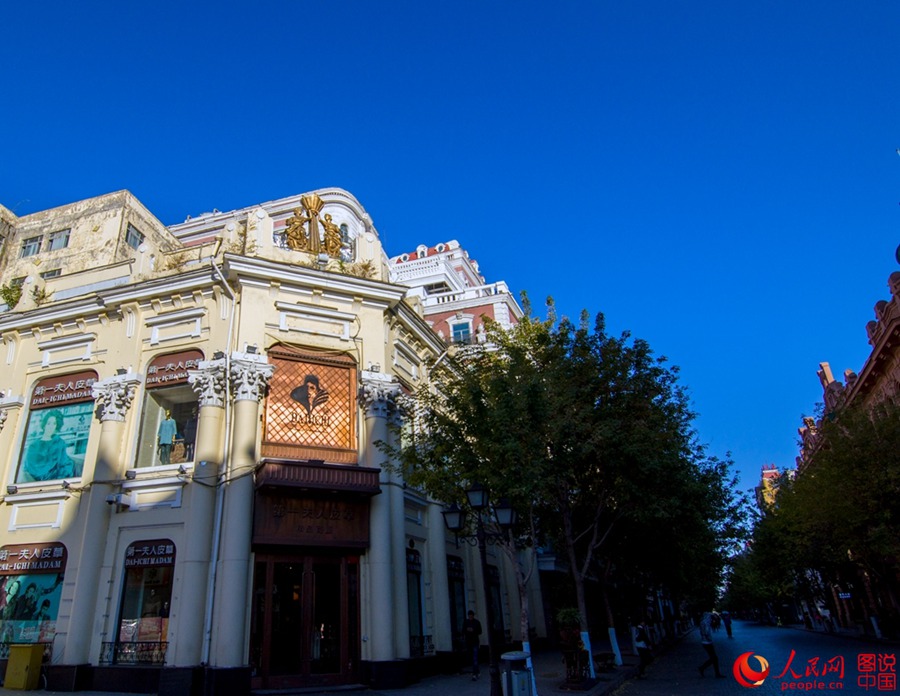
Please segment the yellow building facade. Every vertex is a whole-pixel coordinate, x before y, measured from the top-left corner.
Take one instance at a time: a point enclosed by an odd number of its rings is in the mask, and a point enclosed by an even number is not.
[[[261,689],[360,683],[395,687],[453,657],[462,611],[495,602],[508,639],[518,639],[514,585],[501,557],[491,555],[488,600],[476,555],[446,539],[440,504],[405,486],[377,444],[394,438],[404,396],[428,379],[428,368],[446,348],[403,286],[390,282],[388,260],[370,218],[355,197],[340,189],[325,189],[225,213],[215,211],[167,228],[126,190],[19,218],[0,206],[0,394],[0,469],[6,475],[0,517],[0,652],[17,643],[42,643],[51,688],[225,694]]]

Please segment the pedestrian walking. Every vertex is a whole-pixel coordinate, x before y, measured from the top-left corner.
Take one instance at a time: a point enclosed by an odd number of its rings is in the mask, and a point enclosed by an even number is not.
[[[652,661],[652,653],[650,636],[650,632],[643,618],[635,628],[634,644],[639,656],[638,678],[644,678],[646,669]]]
[[[727,636],[729,639],[733,639],[732,628],[732,618],[729,611],[725,611],[721,613],[722,622],[726,630]]]
[[[480,638],[482,631],[481,623],[476,619],[474,610],[468,610],[468,617],[463,624],[463,630],[465,638],[467,650],[472,660],[472,681],[477,680],[480,674],[479,660]]]
[[[712,635],[712,616],[711,612],[705,612],[702,617],[699,628],[700,632],[701,643],[709,658],[704,663],[699,666],[699,672],[701,677],[705,676],[705,669],[712,666],[714,669],[716,679],[726,677],[720,671],[718,659],[713,642]]]

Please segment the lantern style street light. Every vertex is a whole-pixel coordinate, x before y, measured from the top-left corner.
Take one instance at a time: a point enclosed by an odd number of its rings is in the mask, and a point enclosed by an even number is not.
[[[495,629],[495,609],[491,596],[488,572],[486,545],[488,539],[495,540],[506,534],[516,522],[516,512],[510,505],[506,498],[502,498],[493,508],[494,520],[501,531],[500,535],[485,530],[484,517],[491,514],[489,495],[487,489],[479,483],[474,483],[465,491],[469,506],[475,513],[476,526],[474,535],[461,533],[466,529],[466,511],[455,503],[448,505],[443,512],[445,523],[449,531],[454,532],[457,538],[477,544],[480,557],[486,613],[489,656],[490,696],[501,696],[501,686],[499,668],[497,639]]]

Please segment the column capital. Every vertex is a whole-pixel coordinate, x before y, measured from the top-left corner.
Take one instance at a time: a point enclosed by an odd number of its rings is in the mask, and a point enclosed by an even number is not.
[[[235,401],[248,400],[254,400],[258,402],[263,398],[267,384],[275,369],[274,365],[269,364],[264,356],[249,353],[233,352],[231,356],[230,372],[231,386]]]
[[[396,412],[397,406],[397,399],[401,392],[399,382],[395,376],[379,372],[361,371],[358,397],[366,412],[366,417],[386,418]]]
[[[113,421],[124,422],[125,416],[133,401],[137,387],[143,380],[141,375],[129,373],[97,381],[92,386],[93,398],[101,403],[99,414],[100,422]]]
[[[197,395],[200,407],[211,406],[224,407],[226,395],[226,362],[224,358],[205,361],[200,361],[196,370],[188,370],[188,382]]]
[[[8,417],[8,412],[13,409],[20,408],[24,405],[24,397],[20,396],[9,396],[7,392],[0,391],[0,430],[1,432]]]

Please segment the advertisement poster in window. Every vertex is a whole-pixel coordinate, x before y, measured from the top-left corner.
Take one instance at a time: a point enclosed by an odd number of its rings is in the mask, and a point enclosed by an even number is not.
[[[58,542],[21,545],[8,545],[0,547],[0,643],[49,643],[54,639],[67,558],[66,546]]]
[[[93,370],[64,376],[48,378],[38,383],[32,393],[29,416],[16,483],[23,483],[78,478],[82,476],[94,405],[92,387],[98,378]]]

